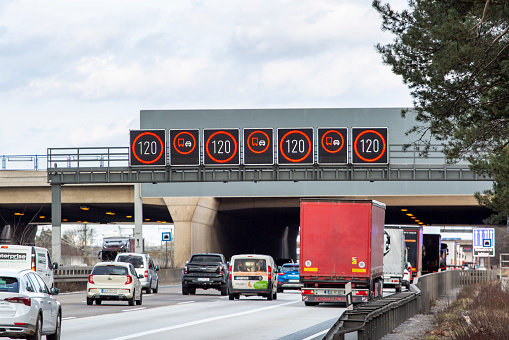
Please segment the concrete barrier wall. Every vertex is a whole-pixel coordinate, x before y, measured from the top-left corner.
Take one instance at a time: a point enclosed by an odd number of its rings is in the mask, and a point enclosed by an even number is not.
[[[166,285],[180,285],[181,283],[182,268],[178,268],[176,269],[160,269],[158,272],[159,281],[159,285],[163,286]]]

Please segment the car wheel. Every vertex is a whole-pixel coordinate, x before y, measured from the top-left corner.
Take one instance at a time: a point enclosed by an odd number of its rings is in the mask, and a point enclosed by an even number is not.
[[[228,285],[226,284],[224,285],[222,285],[220,291],[221,291],[221,295],[224,296],[228,295]]]
[[[272,291],[270,291],[267,295],[267,300],[271,301],[272,299],[273,301],[273,297],[274,295]]]
[[[96,305],[101,305],[102,301],[101,299],[96,299],[95,301]]]
[[[189,295],[189,287],[187,285],[183,285],[182,288],[182,294],[185,295]]]
[[[236,299],[240,299],[240,294],[235,294],[234,297]]]
[[[60,340],[61,330],[61,311],[59,310],[56,321],[56,325],[55,332],[52,334],[48,334],[46,337],[47,340]]]
[[[136,305],[142,305],[142,295],[144,294],[140,293],[140,299],[138,300],[136,300]]]
[[[229,296],[229,300],[234,300],[235,297],[233,293],[230,293]]]
[[[135,304],[135,293],[137,292],[133,292],[133,294],[131,298],[127,300],[129,301],[128,302],[129,306],[134,306]]]
[[[190,288],[189,291],[191,295],[195,295],[196,293],[196,288]]]
[[[280,287],[277,287],[277,291],[278,293],[282,293],[283,291],[284,290]]]
[[[91,298],[87,297],[87,301],[86,299],[87,305],[92,305],[93,303],[93,298]]]
[[[40,315],[37,316],[35,327],[35,331],[33,335],[27,337],[28,340],[41,340],[42,335],[41,330],[41,319]]]
[[[273,299],[276,300],[277,300],[277,289],[274,293]]]
[[[152,292],[151,286],[149,284],[149,286],[146,290],[147,295],[148,294],[151,294]]]
[[[156,283],[156,288],[153,289],[153,293],[158,293],[158,280]]]

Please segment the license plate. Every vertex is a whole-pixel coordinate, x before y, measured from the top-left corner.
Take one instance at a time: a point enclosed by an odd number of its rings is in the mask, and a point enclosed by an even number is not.
[[[209,281],[209,278],[198,278],[198,281]]]
[[[116,295],[117,291],[118,290],[113,289],[102,289],[102,293],[115,293]]]
[[[299,280],[295,279],[290,279],[289,282],[294,283],[299,283]]]
[[[249,277],[245,276],[236,276],[235,279],[240,280],[249,280]]]

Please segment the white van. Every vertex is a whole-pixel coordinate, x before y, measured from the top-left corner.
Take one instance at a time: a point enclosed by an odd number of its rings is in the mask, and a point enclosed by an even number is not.
[[[46,248],[32,246],[12,245],[0,245],[0,268],[25,269],[30,269],[36,271],[45,282],[49,288],[53,287],[54,279],[53,269],[58,269],[58,263],[51,263],[51,260],[49,252]]]
[[[269,300],[277,299],[277,268],[275,262],[271,256],[254,254],[247,254],[243,255],[235,255],[231,258],[229,272],[229,300],[239,299],[240,295],[249,296],[261,296],[265,297]]]

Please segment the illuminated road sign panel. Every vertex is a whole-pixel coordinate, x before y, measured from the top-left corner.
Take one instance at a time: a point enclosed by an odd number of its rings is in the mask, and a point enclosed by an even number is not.
[[[170,165],[174,166],[185,165],[199,165],[200,161],[199,158],[200,154],[199,145],[199,129],[170,129]]]
[[[473,256],[478,257],[495,257],[495,233],[494,228],[477,228],[472,230],[473,252]]]
[[[130,166],[166,166],[166,134],[164,129],[158,129],[156,130],[130,130]]]
[[[204,129],[204,165],[237,165],[240,163],[239,148],[239,129]]]
[[[347,137],[348,132],[347,128],[318,128],[318,164],[348,164],[347,156],[348,158]]]
[[[244,150],[244,164],[249,165],[271,165],[274,163],[273,132],[272,128],[259,129],[253,128],[246,128],[243,130]]]
[[[277,130],[278,138],[278,164],[313,164],[314,157],[313,146],[313,128],[298,128],[294,129],[288,128],[281,128]]]
[[[380,128],[352,128],[352,164],[388,164],[388,128],[384,127]]]

